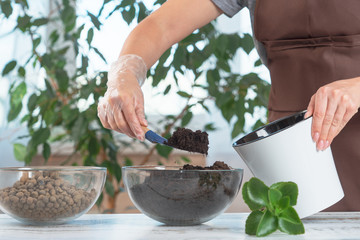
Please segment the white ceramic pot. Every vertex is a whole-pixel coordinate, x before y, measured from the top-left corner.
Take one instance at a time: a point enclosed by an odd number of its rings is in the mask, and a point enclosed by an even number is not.
[[[309,216],[327,208],[334,204],[344,197],[344,193],[334,163],[330,147],[324,151],[317,151],[316,146],[311,137],[311,129],[312,117],[304,119],[305,111],[293,115],[273,122],[258,129],[235,142],[233,146],[243,160],[255,176],[263,181],[268,185],[281,181],[293,181],[298,185],[299,191],[298,200],[295,208],[301,218]]]

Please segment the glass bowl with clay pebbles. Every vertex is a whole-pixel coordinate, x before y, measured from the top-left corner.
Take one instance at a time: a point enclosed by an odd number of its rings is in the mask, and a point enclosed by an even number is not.
[[[78,166],[41,166],[37,167],[20,167],[0,168],[0,210],[17,220],[26,224],[39,225],[45,225],[60,224],[74,220],[90,210],[102,192],[106,178],[106,168],[100,167]]]

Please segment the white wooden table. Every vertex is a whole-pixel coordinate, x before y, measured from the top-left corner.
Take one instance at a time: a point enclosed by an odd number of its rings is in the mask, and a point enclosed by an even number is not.
[[[291,236],[280,232],[276,232],[265,238],[257,238],[246,235],[244,231],[245,221],[248,214],[244,213],[222,214],[213,220],[201,225],[185,227],[169,226],[164,225],[141,214],[121,214],[105,215],[87,214],[67,224],[50,226],[33,226],[25,225],[3,214],[0,214],[0,240],[13,240],[17,239],[26,240],[34,239],[39,240],[64,239],[69,240],[84,239],[88,240],[95,239],[106,239],[129,240],[138,239],[149,240],[174,239],[178,240],[193,239],[219,240],[234,239],[238,240],[245,239],[300,239],[304,240],[321,239],[334,239],[338,240],[343,239],[360,239],[360,212],[354,212],[352,213],[320,213],[303,220],[306,231],[305,235]]]

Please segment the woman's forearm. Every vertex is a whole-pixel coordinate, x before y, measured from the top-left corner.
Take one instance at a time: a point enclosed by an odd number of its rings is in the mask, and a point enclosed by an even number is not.
[[[222,13],[210,0],[169,0],[156,11],[139,23],[129,35],[125,42],[120,55],[131,54],[137,55],[143,58],[148,68],[150,68],[160,57],[167,49],[190,34],[195,30],[205,25],[217,17]]]

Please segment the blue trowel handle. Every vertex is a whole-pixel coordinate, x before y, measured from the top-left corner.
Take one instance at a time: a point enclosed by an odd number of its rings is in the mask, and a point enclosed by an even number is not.
[[[150,130],[146,127],[142,127],[145,132],[145,138],[151,142],[153,143],[166,144],[164,143],[168,140],[166,139],[152,131],[153,130]]]

